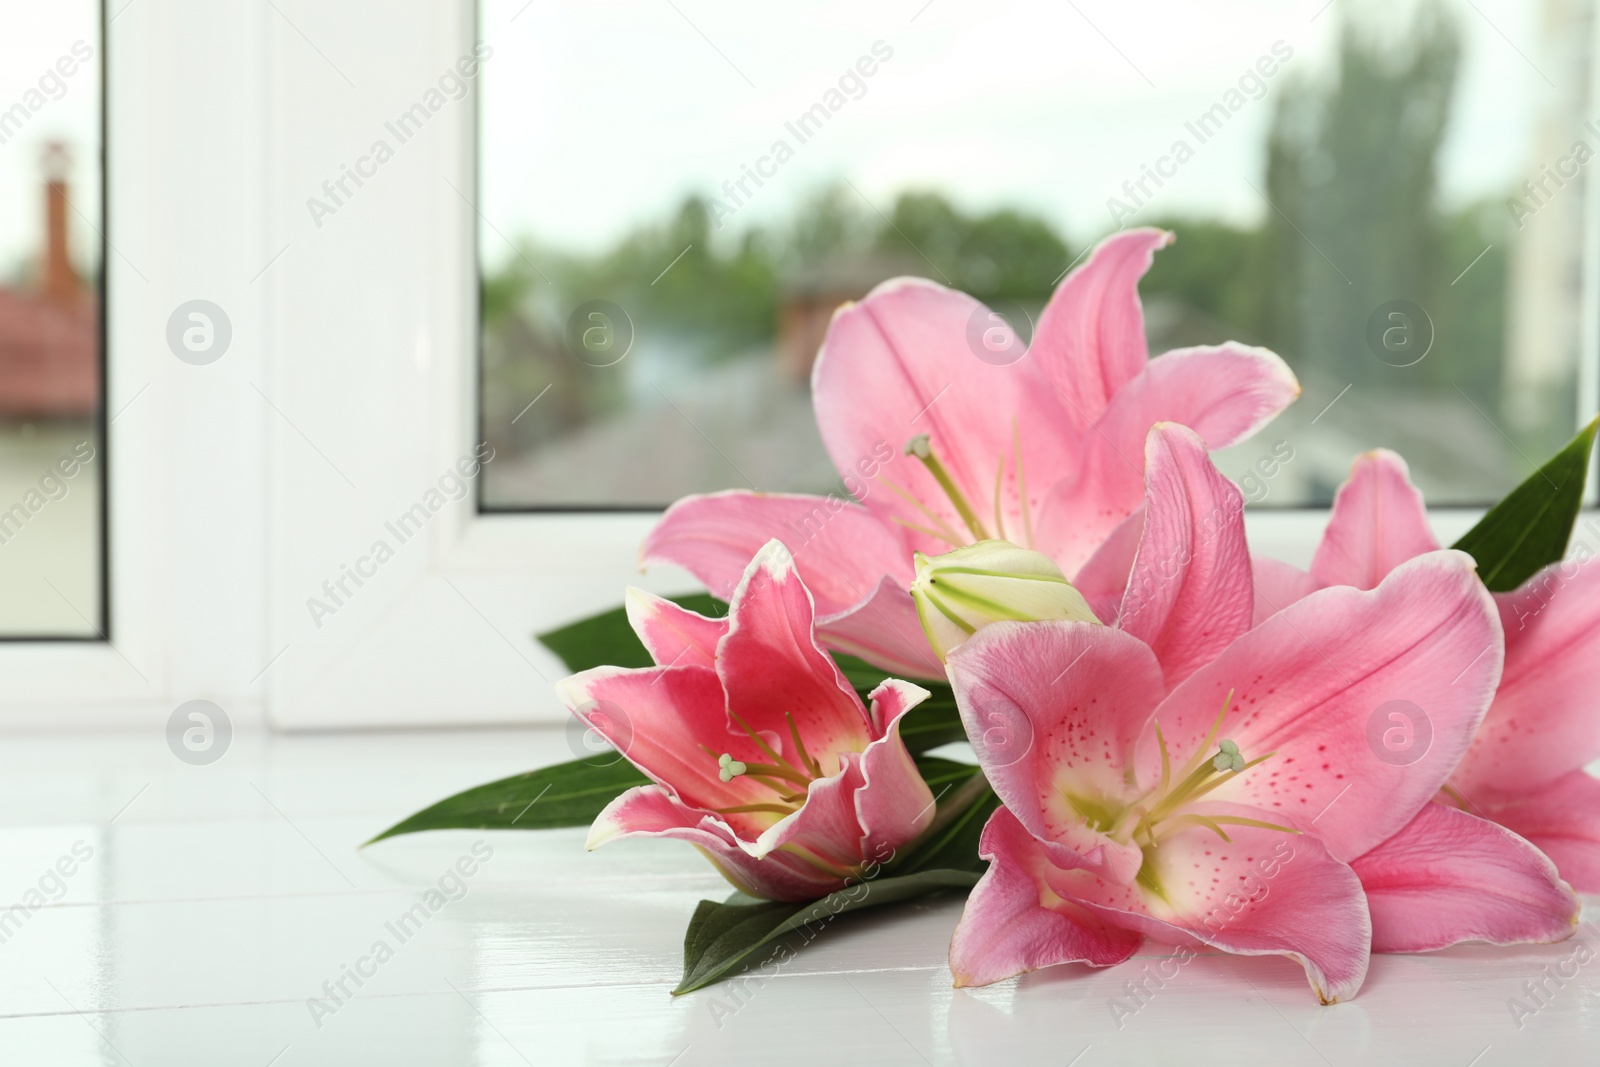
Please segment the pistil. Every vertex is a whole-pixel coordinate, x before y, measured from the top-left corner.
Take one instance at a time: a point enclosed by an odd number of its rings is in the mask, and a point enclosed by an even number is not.
[[[718,757],[719,765],[719,777],[724,782],[729,782],[735,777],[745,774],[749,769],[746,763],[733,759],[729,753],[723,753]]]
[[[1156,729],[1161,761],[1160,779],[1155,787],[1128,806],[1114,822],[1108,833],[1115,838],[1126,841],[1142,840],[1149,847],[1155,847],[1176,828],[1187,825],[1200,825],[1212,831],[1225,842],[1230,840],[1222,827],[1226,825],[1246,825],[1298,834],[1293,828],[1242,817],[1218,815],[1207,816],[1182,810],[1241,774],[1271,758],[1275,752],[1247,760],[1234,740],[1216,737],[1230,707],[1233,694],[1230,690],[1221,710],[1194,755],[1177,773],[1177,785],[1170,784],[1174,776],[1164,736],[1158,723]]]
[[[729,709],[730,717],[771,762],[742,761],[725,752],[719,754],[704,745],[700,746],[706,753],[717,761],[718,777],[725,784],[739,777],[747,777],[772,791],[776,797],[776,802],[761,802],[714,809],[723,814],[766,812],[782,815],[790,814],[804,804],[812,781],[825,777],[821,763],[807,751],[792,713],[786,714],[796,759],[799,764],[780,756],[762,736],[750,727],[738,713]]]

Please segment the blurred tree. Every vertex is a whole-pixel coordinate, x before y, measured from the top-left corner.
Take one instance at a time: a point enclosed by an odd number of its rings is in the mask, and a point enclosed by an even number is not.
[[[1506,251],[1510,243],[1510,217],[1501,198],[1492,198],[1443,217],[1440,228],[1440,256],[1454,281],[1439,285],[1436,352],[1415,369],[1425,369],[1425,379],[1445,389],[1455,384],[1488,409],[1499,404],[1502,393],[1509,282],[1509,267]],[[1570,428],[1557,425],[1557,443],[1565,441]]]
[[[1154,258],[1153,266],[1140,284],[1141,295],[1152,304],[1164,300],[1179,306],[1189,327],[1173,343],[1218,343],[1226,339],[1264,345],[1267,328],[1264,296],[1266,268],[1266,235],[1260,230],[1215,221],[1171,218],[1150,223],[1175,233],[1178,240]],[[1193,322],[1199,315],[1208,320],[1202,325]]]
[[[1446,293],[1453,273],[1443,247],[1448,226],[1437,205],[1437,155],[1445,133],[1460,57],[1460,31],[1435,1],[1419,5],[1408,32],[1385,31],[1347,9],[1343,16],[1335,80],[1324,86],[1303,80],[1287,82],[1275,108],[1268,146],[1266,238],[1270,267],[1265,276],[1266,337],[1295,367],[1339,379],[1409,389],[1456,381],[1457,359],[1471,363],[1498,358],[1499,336],[1477,338],[1479,346],[1398,370],[1375,357],[1364,340],[1368,318],[1387,301],[1406,298],[1426,308],[1437,329],[1455,300]],[[1469,341],[1466,331],[1455,330],[1458,340]]]
[[[952,285],[988,302],[1011,300],[1026,303],[1047,300],[1055,278],[1070,260],[1067,245],[1043,219],[1010,208],[974,216],[965,215],[938,192],[902,192],[890,213],[890,224],[880,227],[877,244],[885,251],[902,251],[908,246],[932,262],[929,271],[937,278],[941,272]]]
[[[557,283],[573,306],[587,299],[608,299],[629,310],[636,327],[692,338],[699,357],[709,363],[738,353],[770,336],[778,292],[775,265],[761,233],[752,231],[730,248],[720,248],[714,238],[707,203],[699,197],[689,197],[664,224],[643,226],[625,237],[616,247],[592,259],[571,259],[561,271]]]

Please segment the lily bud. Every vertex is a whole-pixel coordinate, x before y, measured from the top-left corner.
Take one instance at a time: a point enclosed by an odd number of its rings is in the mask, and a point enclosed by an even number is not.
[[[916,578],[910,589],[925,633],[940,660],[983,625],[1002,620],[1033,621],[1056,619],[1099,623],[1087,603],[1048,556],[1001,540],[986,540],[931,558],[919,553],[915,555]]]

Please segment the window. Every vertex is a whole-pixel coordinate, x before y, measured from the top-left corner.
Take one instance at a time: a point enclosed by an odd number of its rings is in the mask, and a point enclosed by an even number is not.
[[[128,81],[113,106],[140,134],[112,138],[117,179],[110,237],[158,286],[161,320],[183,299],[212,299],[233,319],[233,348],[209,367],[168,359],[111,368],[111,411],[142,395],[110,429],[119,463],[110,503],[146,523],[136,543],[114,537],[114,577],[144,585],[112,607],[166,612],[116,641],[146,676],[171,661],[163,700],[260,701],[274,725],[308,728],[568,720],[550,689],[562,670],[531,635],[617,604],[624,584],[677,593],[695,583],[670,567],[638,574],[637,547],[662,506],[683,493],[732,487],[824,491],[836,484],[813,427],[804,377],[831,308],[890,274],[916,272],[982,295],[1024,327],[1064,271],[1117,221],[1178,229],[1144,284],[1152,349],[1231,338],[1274,346],[1300,374],[1306,395],[1265,432],[1221,460],[1247,487],[1253,550],[1306,564],[1325,503],[1356,451],[1385,443],[1402,451],[1435,505],[1437,533],[1448,542],[1595,407],[1589,222],[1586,107],[1592,56],[1590,6],[1496,2],[1303,4],[993,6],[945,0],[903,11],[823,2],[786,14],[706,0],[606,5],[479,0],[376,23],[359,5],[275,5],[259,38],[250,15],[210,4],[192,32],[142,0],[116,22],[119,47],[148,49],[145,69],[173,70],[172,84]],[[197,199],[167,178],[199,130],[224,144],[204,154],[210,193]],[[190,32],[236,43],[224,63],[177,62]],[[147,338],[137,307],[110,321]],[[142,285],[113,254],[112,282]],[[1360,196],[1384,225],[1357,227]],[[167,633],[171,650],[122,642]],[[120,489],[120,478],[143,470],[153,484]],[[106,687],[130,669],[108,658]],[[222,271],[214,233],[230,234]]]
[[[1271,428],[1219,458],[1256,505],[1326,505],[1356,452],[1383,445],[1400,450],[1432,503],[1473,505],[1495,500],[1572,433],[1578,409],[1593,410],[1592,339],[1584,337],[1587,163],[1600,147],[1592,110],[1593,5],[1476,1],[1182,4],[981,5],[942,1],[890,18],[831,3],[784,10],[710,3],[577,5],[481,0],[481,30],[497,51],[482,73],[478,160],[483,434],[500,456],[481,481],[483,509],[657,508],[686,493],[733,487],[819,492],[838,487],[811,420],[806,377],[832,308],[896,274],[920,274],[983,297],[1026,333],[1056,281],[1098,238],[1120,226],[1163,225],[1179,234],[1143,283],[1151,350],[1232,339],[1272,347],[1297,371],[1305,393]]]
[[[100,638],[107,627],[104,600],[104,485],[102,101],[101,11],[91,0],[44,5],[7,5],[7,33],[0,40],[0,637]]]

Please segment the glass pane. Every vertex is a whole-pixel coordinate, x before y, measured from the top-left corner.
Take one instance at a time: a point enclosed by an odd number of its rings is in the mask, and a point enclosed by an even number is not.
[[[840,486],[813,425],[806,378],[832,309],[894,274],[922,274],[986,299],[1026,331],[1060,277],[1098,239],[1122,226],[1161,225],[1178,233],[1142,285],[1152,352],[1231,339],[1273,348],[1292,365],[1304,395],[1268,430],[1219,458],[1257,505],[1325,504],[1358,452],[1383,445],[1401,451],[1432,503],[1484,503],[1502,494],[1575,430],[1582,295],[1584,185],[1600,128],[1588,121],[1594,37],[1591,0],[1285,3],[1256,0],[978,4],[939,0],[921,10],[826,3],[771,8],[713,2],[588,4],[482,0],[482,35],[495,48],[482,73],[479,161],[484,431],[501,456],[484,476],[485,508],[659,506],[685,493],[734,487],[823,492]]]
[[[100,4],[86,0],[53,0],[48,4],[3,0],[5,33],[0,36],[0,637],[95,637],[103,635],[103,500],[104,452],[102,432],[102,77]]]

